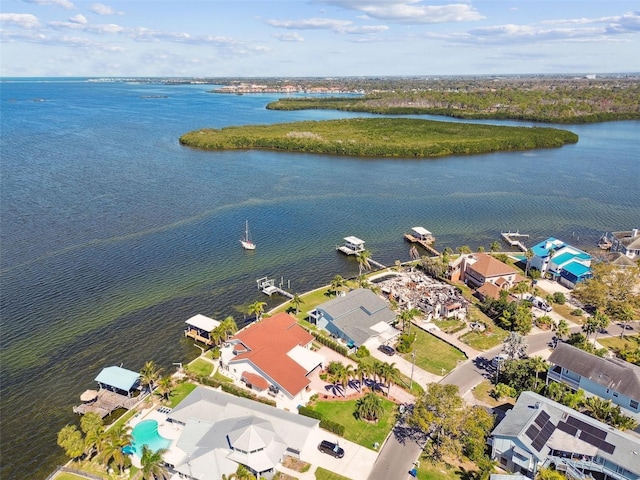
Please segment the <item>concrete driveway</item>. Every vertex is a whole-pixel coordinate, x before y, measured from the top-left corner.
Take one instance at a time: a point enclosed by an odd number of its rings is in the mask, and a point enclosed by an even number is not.
[[[352,480],[364,480],[368,478],[370,474],[378,456],[378,452],[355,444],[321,429],[318,429],[313,432],[301,453],[301,459],[313,465],[309,471],[313,473],[318,466],[339,474]],[[338,442],[340,447],[344,448],[345,453],[344,457],[340,459],[333,457],[318,450],[318,444],[323,440],[327,440],[335,443]]]

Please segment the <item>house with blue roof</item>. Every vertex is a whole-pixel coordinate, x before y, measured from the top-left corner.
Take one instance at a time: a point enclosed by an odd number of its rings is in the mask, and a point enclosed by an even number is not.
[[[555,280],[569,288],[574,288],[576,284],[587,279],[592,277],[591,264],[591,256],[587,253],[560,240],[551,237],[530,248],[535,255],[530,262],[530,267],[540,271],[542,275],[548,274]]]

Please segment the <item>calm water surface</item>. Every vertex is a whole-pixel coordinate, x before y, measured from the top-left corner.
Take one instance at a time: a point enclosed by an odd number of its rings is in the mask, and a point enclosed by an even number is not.
[[[580,135],[580,143],[559,149],[428,160],[401,160],[360,159],[250,151],[210,153],[181,148],[176,139],[184,132],[204,127],[346,117],[356,115],[334,112],[273,112],[263,107],[277,96],[209,94],[210,86],[172,86],[29,79],[4,81],[0,89],[1,152],[0,257],[1,479],[42,478],[66,459],[56,443],[57,430],[76,419],[71,409],[102,367],[118,364],[137,371],[148,358],[171,370],[171,364],[191,359],[198,351],[181,336],[184,320],[199,312],[218,319],[232,314],[241,325],[248,305],[257,300],[269,300],[256,289],[256,279],[264,275],[290,282],[292,291],[300,292],[328,283],[335,274],[356,275],[357,264],[334,251],[346,234],[365,239],[374,259],[388,264],[409,258],[402,233],[419,224],[435,232],[439,248],[467,245],[489,247],[503,229],[529,233],[533,242],[553,235],[591,249],[603,231],[629,229],[640,225],[640,121],[566,127]],[[247,218],[258,249],[254,253],[241,250],[239,242]]]

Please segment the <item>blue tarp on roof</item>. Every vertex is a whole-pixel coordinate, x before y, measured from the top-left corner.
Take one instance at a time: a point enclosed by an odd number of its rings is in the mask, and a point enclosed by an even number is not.
[[[135,385],[139,378],[139,373],[115,366],[111,366],[103,369],[94,380],[102,384],[111,386],[124,391],[130,391]]]

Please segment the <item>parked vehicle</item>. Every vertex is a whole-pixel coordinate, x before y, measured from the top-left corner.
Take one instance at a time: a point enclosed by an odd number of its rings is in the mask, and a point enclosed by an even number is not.
[[[498,355],[492,359],[491,364],[494,368],[496,368],[501,367],[504,362],[504,361],[508,359],[507,355],[503,354]]]
[[[336,458],[343,458],[344,454],[344,449],[340,447],[337,443],[334,443],[326,440],[323,440],[318,446],[319,450],[324,453],[332,456]]]
[[[395,353],[395,349],[392,347],[388,345],[383,345],[385,344],[378,346],[378,350],[384,353],[389,356],[393,356]]]
[[[534,297],[532,301],[532,305],[535,307],[540,309],[546,312],[550,312],[552,311],[552,307],[544,300],[538,297]]]

